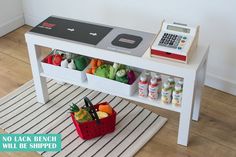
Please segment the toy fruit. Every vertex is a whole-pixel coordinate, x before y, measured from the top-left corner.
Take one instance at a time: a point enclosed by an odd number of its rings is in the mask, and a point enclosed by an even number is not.
[[[95,112],[97,113],[99,119],[105,118],[109,116],[108,115],[106,112],[99,111]]]
[[[99,111],[105,112],[111,115],[113,112],[112,107],[110,105],[106,104],[100,104],[98,108]]]
[[[93,120],[91,115],[90,114],[86,109],[81,109],[83,108],[79,109],[80,108],[76,105],[74,104],[70,107],[70,111],[75,114],[74,115],[74,116],[76,120],[80,123],[81,123]]]
[[[68,64],[69,64],[67,59],[63,60],[61,63],[61,67],[68,68]]]
[[[75,71],[76,67],[73,60],[71,59],[70,63],[68,65],[69,70],[70,69],[74,69]]]
[[[136,78],[135,74],[133,70],[129,70],[127,73],[128,80],[128,84],[131,84],[129,85],[133,84],[134,81],[135,83]]]
[[[60,65],[62,60],[62,56],[59,54],[55,54],[52,60],[53,65],[61,66]]]
[[[83,56],[81,56],[75,59],[74,60],[75,65],[77,70],[82,71],[86,68],[87,64],[87,58]]]
[[[70,105],[70,109],[69,109],[71,113],[78,112],[80,110],[78,106],[75,104],[73,102],[71,107]]]
[[[47,58],[47,62],[48,64],[52,64],[53,56],[54,55],[49,55]]]
[[[92,117],[88,111],[84,109],[80,109],[79,111],[74,113],[75,118],[79,123],[80,121],[80,123],[89,121],[93,120]]]

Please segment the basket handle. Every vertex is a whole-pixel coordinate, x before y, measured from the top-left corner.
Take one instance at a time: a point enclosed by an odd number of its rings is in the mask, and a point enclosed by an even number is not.
[[[86,97],[84,97],[84,100],[86,107],[90,108],[90,113],[93,119],[95,119],[97,124],[101,123],[100,122],[100,121],[97,114],[95,109],[91,101]]]

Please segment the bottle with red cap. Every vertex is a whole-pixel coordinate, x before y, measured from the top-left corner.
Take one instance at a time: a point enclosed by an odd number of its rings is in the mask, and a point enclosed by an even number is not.
[[[140,78],[138,85],[139,83],[139,96],[142,97],[147,97],[148,95],[148,80],[146,75],[144,74],[145,75],[141,75]]]
[[[149,84],[148,93],[148,97],[152,100],[154,100],[158,98],[158,86],[157,79],[154,77],[152,77]]]
[[[161,94],[162,84],[162,79],[160,74],[159,73],[155,73],[154,76],[154,78],[156,78],[158,86],[158,94]]]

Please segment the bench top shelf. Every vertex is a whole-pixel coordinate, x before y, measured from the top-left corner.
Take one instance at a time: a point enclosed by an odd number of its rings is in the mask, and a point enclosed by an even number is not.
[[[117,62],[123,64],[135,67],[165,74],[184,78],[187,75],[194,75],[202,63],[202,62],[207,56],[208,51],[209,47],[206,45],[201,45],[197,47],[190,60],[189,64],[180,63],[163,59],[154,58],[149,55],[150,51],[148,49],[142,57],[134,56],[128,54],[122,53],[117,52],[104,49],[96,48],[93,46],[86,44],[65,39],[31,32],[27,32],[25,36],[26,36],[26,41],[31,44],[40,46],[47,47],[54,49],[58,49],[78,54],[87,56],[101,59],[113,62]]]

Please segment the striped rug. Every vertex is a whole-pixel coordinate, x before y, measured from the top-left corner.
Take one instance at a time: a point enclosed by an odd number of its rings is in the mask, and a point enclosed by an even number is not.
[[[158,132],[160,128],[164,125],[167,119],[145,109],[119,97],[68,84],[62,85],[58,84],[53,80],[47,80],[50,101],[43,105],[37,102],[33,82],[30,81],[5,97],[0,99],[0,127],[9,133],[34,133],[34,134],[49,133],[62,134],[62,150],[59,152],[37,152],[46,157],[51,156],[56,157],[73,156],[82,156],[86,157],[95,156],[99,157],[108,156],[114,157],[117,156],[133,156],[152,136]],[[115,132],[108,134],[104,136],[95,138],[91,140],[82,140],[78,135],[72,122],[68,109],[72,102],[77,104],[79,106],[83,106],[83,99],[86,95],[92,102],[94,104],[107,100],[117,113],[116,128]]]

